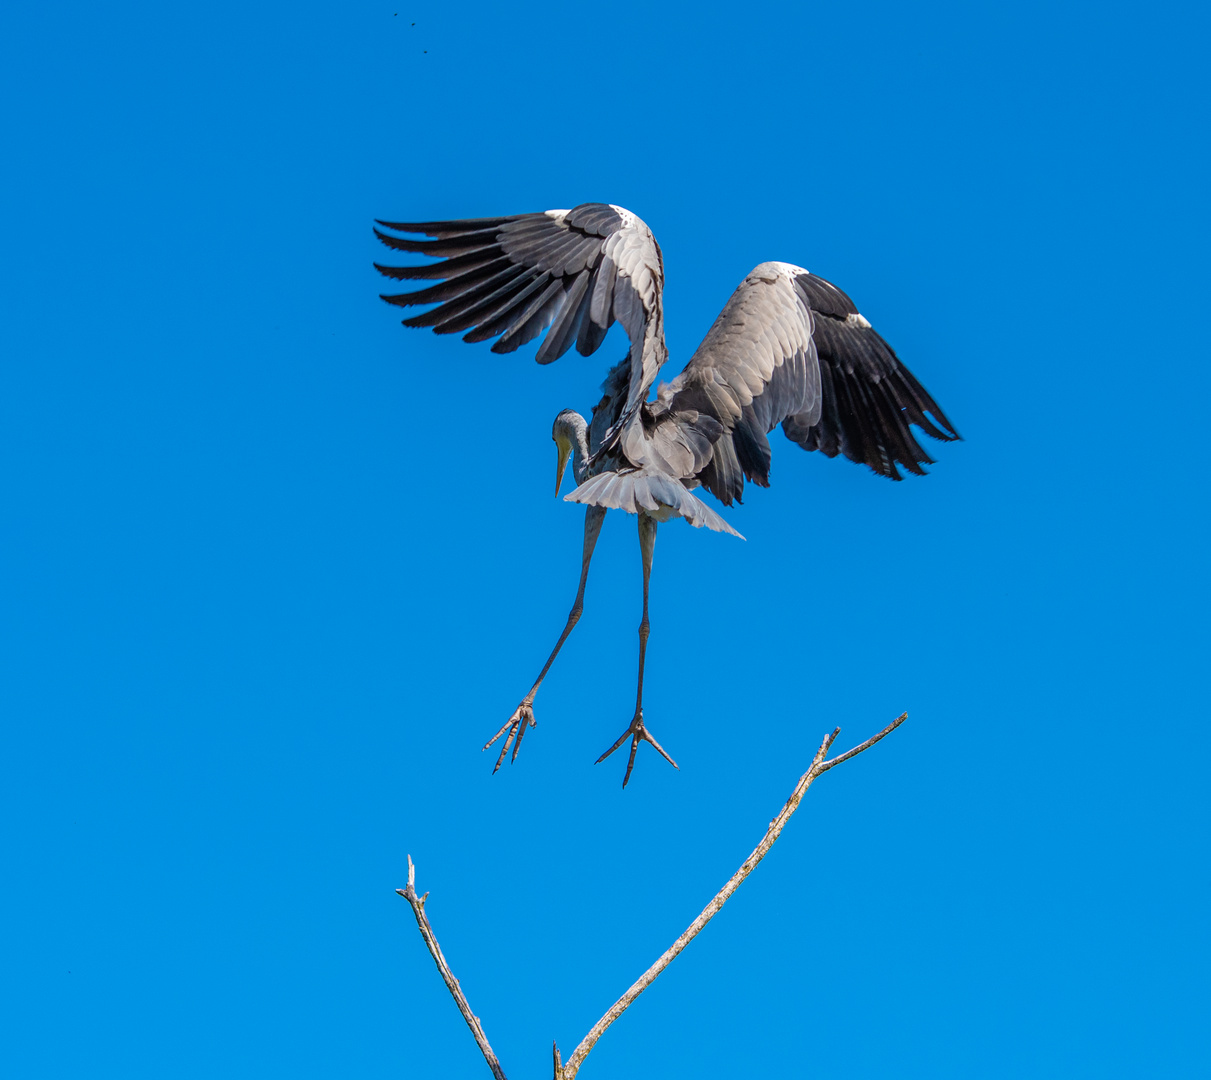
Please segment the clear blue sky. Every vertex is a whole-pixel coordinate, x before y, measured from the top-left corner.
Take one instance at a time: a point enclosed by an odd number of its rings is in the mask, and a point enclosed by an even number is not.
[[[1207,934],[1207,17],[1193,5],[964,4],[652,5],[292,3],[13,5],[0,24],[5,155],[0,414],[3,1016],[0,1057],[16,1077],[488,1076],[395,890],[411,852],[444,948],[512,1078],[548,1076],[552,1038],[567,1052],[740,864],[832,726],[850,746],[907,708],[911,720],[877,749],[821,779],[768,859],[710,927],[599,1044],[581,1077],[796,1074],[832,1077],[1206,1076]],[[930,477],[894,484],[774,438],[773,484],[727,514],[748,542],[670,524],[656,541],[646,714],[682,771],[645,752],[625,793],[620,760],[591,764],[631,718],[640,591],[634,520],[606,521],[582,622],[546,684],[520,761],[494,777],[479,747],[518,703],[559,630],[575,589],[582,511],[552,497],[551,420],[562,406],[587,409],[622,339],[548,367],[404,328],[381,301],[371,218],[411,220],[563,208],[589,199],[624,204],[648,221],[665,250],[667,334],[675,374],[746,271],[769,258],[801,263],[844,287],[949,413],[967,441],[938,448]]]

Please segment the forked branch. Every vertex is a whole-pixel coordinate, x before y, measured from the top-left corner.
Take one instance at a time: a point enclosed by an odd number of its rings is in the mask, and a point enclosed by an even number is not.
[[[614,1004],[581,1041],[565,1065],[557,1047],[553,1047],[554,1080],[572,1080],[597,1041],[605,1031],[662,972],[715,915],[771,848],[814,780],[824,772],[866,750],[888,735],[907,719],[906,712],[876,735],[848,751],[830,759],[825,758],[841,729],[836,729],[824,738],[809,768],[799,780],[784,806],[771,822],[760,843],[699,915],[665,952]],[[496,1080],[505,1080],[504,1073],[484,1033],[443,956],[424,911],[425,896],[417,898],[414,887],[414,868],[409,856],[408,888],[397,890],[411,905],[423,938]]]
[[[841,729],[836,729],[824,738],[809,768],[799,780],[784,806],[771,822],[760,843],[699,915],[665,952],[614,1004],[581,1041],[563,1067],[556,1067],[555,1080],[573,1080],[582,1063],[603,1033],[662,972],[715,915],[768,852],[799,805],[804,795],[817,776],[872,746],[908,719],[905,712],[879,733],[858,746],[830,760],[824,759]]]

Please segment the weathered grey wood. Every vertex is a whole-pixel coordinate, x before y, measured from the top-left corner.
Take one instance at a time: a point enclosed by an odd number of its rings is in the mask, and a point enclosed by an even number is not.
[[[572,1080],[600,1037],[687,946],[715,915],[766,855],[800,804],[808,789],[818,776],[868,749],[892,732],[908,718],[905,712],[880,732],[848,751],[830,759],[825,759],[839,732],[839,727],[824,737],[808,769],[799,780],[785,804],[771,822],[760,842],[698,916],[676,940],[610,1008],[581,1041],[565,1065],[557,1045],[553,1044],[553,1080]],[[409,855],[407,888],[396,890],[412,907],[422,938],[496,1080],[506,1080],[502,1067],[488,1041],[479,1018],[474,1015],[457,979],[449,968],[424,910],[427,893],[418,897],[415,891],[415,868]]]

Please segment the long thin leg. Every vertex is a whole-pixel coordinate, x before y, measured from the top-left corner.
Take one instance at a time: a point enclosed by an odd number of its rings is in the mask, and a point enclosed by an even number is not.
[[[639,743],[646,740],[671,764],[678,769],[676,763],[646,729],[643,719],[642,704],[643,683],[646,646],[650,630],[648,613],[649,583],[657,526],[657,522],[645,514],[639,514],[639,535],[643,569],[643,614],[639,629],[640,648],[637,693],[635,712],[631,725],[623,734],[596,762],[599,763],[607,758],[625,742],[628,736],[633,737],[623,784],[625,788],[633,769]]]
[[[653,559],[657,525],[656,521],[644,514],[639,514],[639,535],[643,572],[643,611],[638,633],[640,642],[636,710],[637,715],[642,713],[642,698],[646,645],[650,631],[648,611],[650,572]]]
[[[516,759],[526,729],[536,725],[532,705],[538,690],[565,642],[579,620],[583,610],[583,601],[591,559],[605,516],[605,509],[597,506],[588,506],[585,519],[582,566],[578,591],[564,629],[532,687],[509,719],[482,749],[486,750],[507,731],[507,736],[494,767],[493,774],[499,769],[515,737],[512,760]]]

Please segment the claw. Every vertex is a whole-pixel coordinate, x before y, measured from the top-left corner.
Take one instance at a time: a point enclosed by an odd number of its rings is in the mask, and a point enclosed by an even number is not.
[[[528,728],[537,725],[531,708],[527,706],[522,712],[522,716],[520,724],[517,731],[517,738],[513,750],[511,761],[515,762],[519,752],[523,737]]]
[[[499,770],[511,746],[513,746],[512,761],[516,760],[523,736],[527,728],[537,726],[531,705],[523,701],[508,720],[482,748],[480,752],[487,749],[508,732],[493,769],[493,775]]]
[[[635,763],[639,742],[645,741],[652,745],[663,758],[676,768],[680,769],[676,763],[646,728],[643,721],[642,708],[637,710],[630,726],[614,744],[598,758],[595,764],[599,764],[620,748],[628,736],[632,737],[628,762],[623,781],[623,788],[627,785]]]

